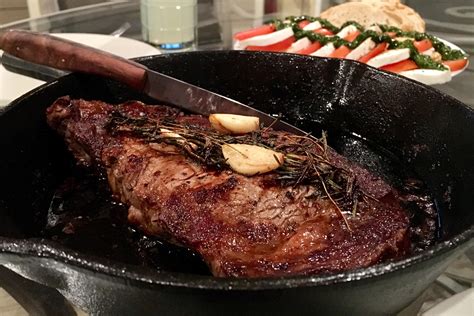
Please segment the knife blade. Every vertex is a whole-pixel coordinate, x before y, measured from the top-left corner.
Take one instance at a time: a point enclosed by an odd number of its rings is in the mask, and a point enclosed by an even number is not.
[[[60,70],[50,67],[41,65],[24,60],[5,52],[0,55],[0,62],[4,67],[8,71],[22,75],[47,82],[57,79],[70,73],[70,72]]]
[[[260,121],[264,126],[268,126],[272,124],[272,127],[279,130],[283,130],[300,135],[306,134],[303,131],[287,123],[256,109],[234,100],[207,90],[157,72],[147,69],[147,81],[144,89],[144,93],[152,97],[178,106],[189,111],[208,116],[213,113],[223,113],[253,116],[259,117]],[[179,91],[182,93],[175,93]]]
[[[194,113],[205,115],[216,113],[224,113],[255,116],[259,117],[260,121],[266,126],[272,125],[274,129],[287,131],[299,135],[307,134],[296,127],[258,110],[232,99],[152,70],[140,64],[91,47],[46,34],[20,30],[9,30],[0,34],[0,48],[15,57],[11,58],[7,55],[2,58],[2,62],[8,70],[32,76],[31,69],[35,69],[38,72],[47,72],[50,78],[52,73],[60,76],[61,72],[55,72],[51,68],[69,71],[73,71],[104,76],[121,82],[155,99],[169,103]],[[42,65],[46,67],[32,67],[31,63]],[[23,63],[19,62],[18,58],[23,60]]]

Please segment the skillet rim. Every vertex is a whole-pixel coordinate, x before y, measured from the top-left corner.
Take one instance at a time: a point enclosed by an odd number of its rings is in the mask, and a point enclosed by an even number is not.
[[[474,245],[474,223],[466,230],[417,254],[395,262],[388,262],[335,274],[325,274],[301,276],[290,276],[271,278],[218,278],[211,276],[183,273],[160,271],[155,271],[131,265],[123,264],[103,258],[83,254],[67,248],[49,240],[38,238],[33,239],[0,237],[0,257],[4,254],[26,258],[39,258],[48,259],[60,264],[70,265],[94,273],[101,273],[107,276],[120,279],[124,282],[134,282],[156,286],[169,286],[173,287],[195,289],[236,291],[241,290],[274,290],[345,283],[352,281],[357,281],[382,276],[408,268],[426,261],[435,256],[440,256],[462,246],[467,248],[469,244]],[[353,63],[360,64],[384,75],[409,84],[415,84],[417,87],[451,100],[452,104],[473,112],[472,108],[460,101],[436,89],[400,75],[379,70],[356,61],[340,60],[341,63]],[[0,116],[5,113],[33,95],[58,83],[63,78],[59,78],[42,85],[16,99],[0,110]],[[240,55],[263,54],[295,56],[295,54],[235,51],[200,51],[179,53],[172,55],[203,54],[230,54]],[[166,55],[156,55],[136,58],[133,60],[141,62],[157,58],[166,58]],[[319,58],[310,56],[298,56],[298,58]],[[74,76],[73,72],[65,77]]]
[[[104,258],[94,257],[77,252],[45,239],[23,239],[0,237],[0,257],[4,254],[20,257],[25,260],[38,259],[47,259],[52,260],[54,264],[61,264],[85,270],[89,273],[100,273],[107,277],[118,279],[127,284],[132,282],[141,286],[164,286],[190,289],[239,291],[246,290],[258,291],[267,290],[276,290],[320,286],[367,280],[374,277],[379,277],[398,272],[429,260],[434,256],[440,256],[456,250],[474,245],[474,224],[469,229],[420,253],[398,261],[378,264],[370,267],[357,269],[335,274],[288,276],[272,278],[219,278],[211,276],[163,271],[156,271],[126,264],[121,264]],[[53,265],[48,265],[49,269],[56,270]]]

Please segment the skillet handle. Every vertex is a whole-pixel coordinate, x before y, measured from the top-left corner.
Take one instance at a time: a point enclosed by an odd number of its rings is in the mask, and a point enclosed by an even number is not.
[[[0,49],[16,57],[35,63],[67,71],[74,71],[103,76],[122,82],[137,90],[142,91],[145,85],[146,75],[146,67],[137,63],[103,51],[77,43],[42,33],[33,32],[22,30],[8,30],[0,34]]]

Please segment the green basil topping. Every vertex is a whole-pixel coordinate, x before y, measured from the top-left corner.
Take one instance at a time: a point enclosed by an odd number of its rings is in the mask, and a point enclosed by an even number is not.
[[[442,70],[449,70],[444,65],[434,60],[429,56],[419,53],[411,40],[399,41],[391,37],[387,34],[381,34],[371,30],[366,30],[358,23],[354,21],[348,21],[339,28],[335,26],[327,20],[321,18],[302,15],[303,16],[290,16],[283,20],[278,19],[268,22],[275,25],[276,30],[280,30],[292,26],[296,40],[306,37],[313,42],[318,42],[324,45],[331,43],[337,48],[344,45],[352,50],[357,47],[369,37],[377,44],[387,42],[389,49],[395,49],[406,48],[410,49],[410,57],[420,68]],[[435,37],[426,33],[411,31],[403,31],[397,27],[385,25],[377,25],[383,33],[387,33],[391,32],[395,33],[395,37],[407,37],[419,41],[426,39],[430,40],[435,51],[441,55],[443,61],[450,60],[456,60],[468,57],[462,51],[451,48]],[[322,27],[336,34],[349,25],[353,25],[361,32],[354,41],[350,42],[335,35],[329,36],[316,33],[312,31],[306,31],[299,27],[299,23],[305,20],[311,22],[318,21]]]

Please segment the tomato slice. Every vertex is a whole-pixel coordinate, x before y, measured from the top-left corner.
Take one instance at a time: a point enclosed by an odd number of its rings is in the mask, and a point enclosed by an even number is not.
[[[296,52],[295,53],[297,54],[308,55],[314,52],[320,48],[321,48],[322,45],[318,42],[315,42],[313,43],[307,47]]]
[[[399,72],[406,71],[416,69],[418,68],[418,66],[413,60],[409,59],[396,63],[384,66],[379,69],[383,70],[388,71],[396,73],[401,73]]]
[[[304,20],[298,23],[298,27],[302,29],[309,24],[310,24],[310,21],[306,20]]]
[[[265,46],[248,46],[244,49],[254,51],[271,51],[275,52],[284,51],[290,47],[293,42],[295,42],[295,38],[296,37],[292,36],[284,40],[274,44]]]
[[[349,54],[351,50],[346,46],[344,45],[342,45],[331,53],[328,57],[337,58],[343,58]]]
[[[236,40],[244,40],[255,36],[267,34],[274,32],[276,30],[274,25],[272,24],[268,24],[270,25],[263,25],[259,27],[252,29],[236,33],[234,36],[235,41]]]
[[[375,46],[375,48],[370,51],[370,52],[359,59],[360,62],[367,63],[369,60],[383,52],[384,52],[387,46],[387,43],[383,42],[384,43],[379,43],[379,44]]]
[[[433,47],[431,41],[428,39],[424,39],[419,41],[414,41],[413,43],[415,47],[420,53],[425,51]]]
[[[328,57],[337,58],[343,58],[347,56],[351,51],[351,49],[344,45],[342,45],[332,52]],[[344,39],[350,42],[354,41],[360,33],[361,32],[357,31],[347,35]]]
[[[449,66],[450,70],[454,72],[460,70],[464,68],[468,62],[468,59],[466,58],[462,58],[464,59],[452,60],[447,60],[442,62],[444,65]]]
[[[321,29],[314,30],[314,34],[315,33],[323,35],[334,35],[334,33],[329,30],[324,28],[319,28]]]
[[[360,33],[359,31],[354,31],[356,32],[349,33],[344,39],[350,42],[353,42],[357,37]]]

